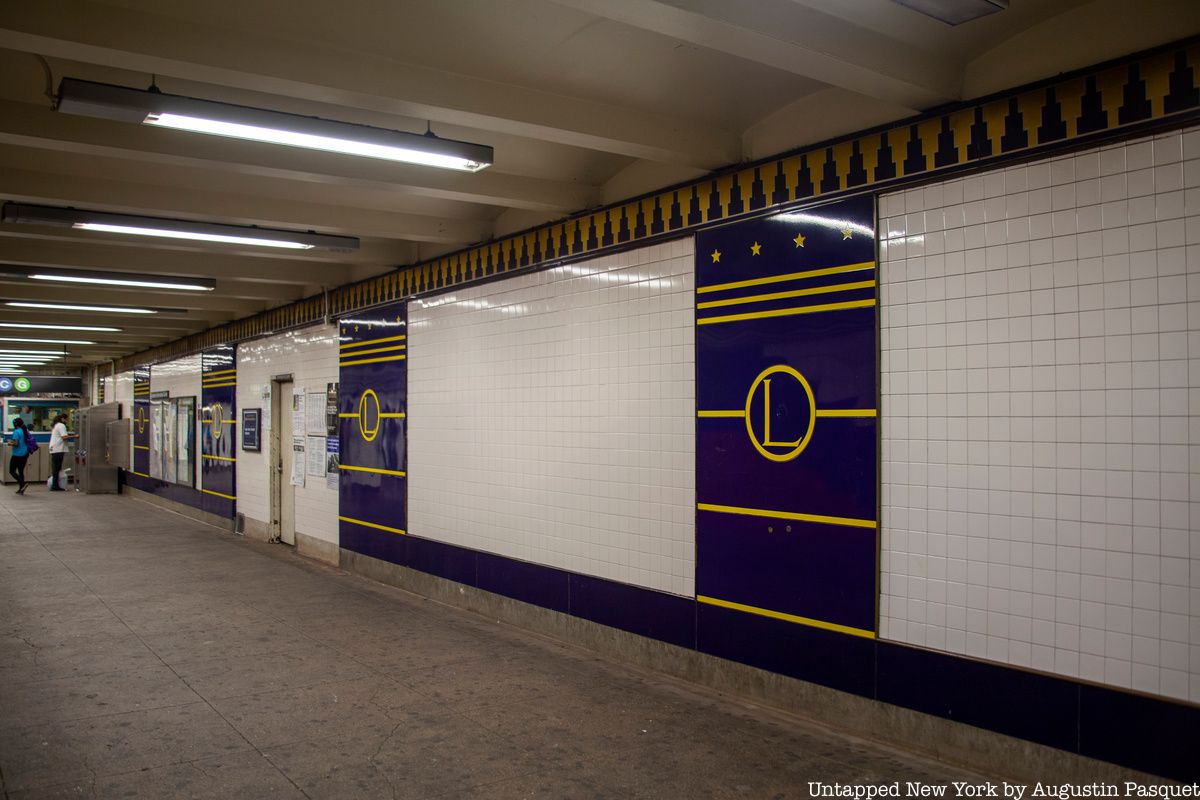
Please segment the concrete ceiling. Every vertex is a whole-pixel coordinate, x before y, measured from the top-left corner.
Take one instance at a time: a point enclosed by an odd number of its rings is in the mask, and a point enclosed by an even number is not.
[[[360,236],[357,253],[266,254],[243,248],[124,237],[32,225],[0,224],[0,264],[213,277],[218,288],[210,293],[58,287],[0,274],[0,298],[145,305],[182,310],[148,317],[21,310],[0,305],[0,322],[115,324],[122,332],[93,335],[100,344],[71,347],[70,364],[96,363],[497,236],[754,159],[1178,39],[1200,31],[1200,3],[1184,0],[1013,0],[1006,11],[953,28],[887,0],[344,0],[332,5],[324,0],[108,0],[13,0],[0,17],[0,200]],[[49,96],[64,76],[145,89],[153,78],[164,92],[385,127],[489,144],[495,148],[495,166],[475,175],[216,138],[58,113]]]

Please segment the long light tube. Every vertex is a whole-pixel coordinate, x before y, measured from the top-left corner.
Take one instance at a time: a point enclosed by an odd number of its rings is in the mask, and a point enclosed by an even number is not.
[[[80,209],[8,202],[4,204],[0,218],[6,223],[43,225],[113,233],[296,250],[324,250],[338,252],[351,252],[359,249],[360,242],[358,238],[305,231],[265,228],[249,225],[234,225]],[[137,278],[141,276],[119,273],[107,273],[82,277]],[[62,275],[65,271],[35,268],[28,271],[44,274]],[[165,283],[188,282],[171,280],[164,276],[144,276]]]
[[[47,273],[37,273],[28,275],[29,279],[44,281],[90,284],[125,286],[145,288],[157,288],[190,291],[211,291],[215,290],[215,285],[204,285],[199,283],[158,281],[129,278],[105,277],[93,277],[78,275]]]
[[[280,145],[472,172],[486,168],[494,162],[494,150],[490,146],[441,138],[430,133],[420,134],[162,93],[156,89],[143,90],[64,77],[59,86],[56,109],[60,112]]]
[[[145,124],[173,129],[350,155],[360,156],[470,172],[482,170],[490,165],[459,156],[447,155],[415,149],[318,135],[283,129],[263,127],[168,113],[146,116]]]
[[[76,229],[133,235],[214,242],[230,244],[238,244],[302,250],[313,249],[313,246],[297,242],[255,239],[255,238],[175,230],[164,228],[142,227],[81,222],[71,225]]]
[[[72,325],[64,324],[34,323],[26,323],[0,322],[0,328],[25,329],[50,330],[90,331],[103,332],[122,332],[122,328],[107,326]]]
[[[101,306],[15,301],[9,301],[5,304],[12,307],[63,310],[84,311],[110,313],[145,314],[154,314],[158,312],[151,309],[127,307]]]
[[[94,345],[95,341],[89,340],[59,339],[19,337],[8,337],[0,336],[0,342],[38,343],[41,344],[63,344]]]

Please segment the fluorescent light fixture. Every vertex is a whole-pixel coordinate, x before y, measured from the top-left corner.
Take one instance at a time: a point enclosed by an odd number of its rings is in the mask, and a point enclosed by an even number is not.
[[[79,270],[69,270],[19,265],[0,265],[0,275],[9,275],[33,280],[98,285],[107,285],[143,288],[155,288],[186,291],[213,291],[216,287],[216,280],[209,278],[183,278],[172,276],[150,274]]]
[[[2,221],[6,223],[45,225],[122,234],[300,250],[324,250],[344,252],[359,250],[358,238],[306,232],[182,220],[77,209],[24,204],[10,202],[3,205]]]
[[[26,370],[22,368],[14,366],[8,365],[4,365],[0,364],[0,370],[2,370],[8,374],[26,374]]]
[[[308,133],[292,130],[229,122],[185,115],[163,113],[149,115],[143,120],[145,124],[187,131],[344,154],[360,156],[470,172],[477,172],[491,165],[464,156],[419,149],[419,145],[444,144],[464,145],[471,148],[483,146],[450,141],[431,136],[373,129],[401,137],[411,137],[410,146],[401,146]],[[303,122],[309,118],[298,117]]]
[[[1009,0],[892,0],[898,4],[948,24],[954,26],[1007,9],[1009,5]]]
[[[66,113],[145,124],[193,132],[323,151],[471,172],[482,170],[493,163],[494,151],[490,146],[440,138],[430,133],[424,135],[166,94],[154,89],[142,90],[64,77],[59,86],[57,110]]]
[[[216,287],[216,281],[212,279],[173,279],[169,277],[149,275],[140,277],[130,274],[126,275],[119,273],[97,273],[93,275],[82,273],[70,273],[53,271],[31,273],[27,276],[33,280],[86,284],[124,286],[144,288],[156,288],[187,291],[213,291]]]
[[[289,241],[272,241],[256,239],[248,237],[184,231],[165,228],[145,227],[82,222],[72,225],[76,229],[132,235],[193,240],[222,243],[272,247],[286,249],[312,249],[312,245]]]
[[[53,344],[70,344],[89,345],[96,344],[96,341],[86,340],[76,340],[32,338],[18,337],[8,337],[0,336],[0,342],[15,342]]]
[[[0,322],[0,328],[17,329],[56,330],[110,332],[121,332],[123,329],[116,327],[106,326],[73,325],[65,324]]]
[[[144,314],[152,314],[159,313],[154,309],[127,307],[87,305],[24,301],[7,301],[6,305],[12,307],[57,310],[64,310],[109,313]]]

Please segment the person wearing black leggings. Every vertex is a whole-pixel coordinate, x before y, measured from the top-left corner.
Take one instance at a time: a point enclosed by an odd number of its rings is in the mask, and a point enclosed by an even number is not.
[[[24,494],[27,484],[23,475],[28,458],[28,438],[30,434],[23,420],[18,417],[13,419],[13,430],[9,443],[14,449],[10,459],[9,470],[10,474],[18,484],[16,494]]]

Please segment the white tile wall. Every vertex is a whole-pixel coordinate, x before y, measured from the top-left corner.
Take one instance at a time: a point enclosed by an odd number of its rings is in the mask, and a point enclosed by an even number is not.
[[[123,418],[132,415],[134,397],[133,372],[123,372],[110,377],[105,378],[106,384],[105,392],[106,402],[121,402],[121,413]]]
[[[681,595],[694,594],[694,414],[693,255],[691,239],[652,247],[463,290],[409,306],[409,530],[415,535]]]
[[[270,391],[272,375],[292,373],[295,387],[311,392],[325,391],[327,382],[338,382],[338,347],[336,327],[322,325],[289,332],[239,345],[237,351],[237,404],[239,409],[265,407],[270,402],[263,399],[263,389]],[[304,487],[294,487],[296,531],[333,544],[338,544],[338,491],[326,487],[325,480],[308,476]],[[269,524],[270,517],[269,430],[262,430],[262,450],[258,453],[243,451],[238,447],[237,482],[238,510],[249,518]]]
[[[881,198],[883,485],[882,635],[887,638],[1200,703],[1200,130],[1195,128],[919,188]]]
[[[124,372],[101,379],[105,382],[105,402],[120,402],[121,418],[131,418],[133,414],[133,404],[134,396],[132,372]],[[132,464],[133,429],[131,425],[129,442],[130,448],[130,463]]]
[[[195,473],[193,486],[198,490],[202,488],[201,481],[201,385],[201,356],[197,354],[151,366],[150,388],[152,393],[167,391],[170,397],[195,397],[196,403],[195,458]],[[132,381],[130,393],[132,399]]]

